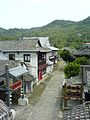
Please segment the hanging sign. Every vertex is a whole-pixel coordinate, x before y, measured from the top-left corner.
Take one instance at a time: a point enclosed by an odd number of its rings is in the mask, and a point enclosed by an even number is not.
[[[22,86],[22,81],[20,79],[19,81],[11,85],[10,88],[13,90],[20,89]]]

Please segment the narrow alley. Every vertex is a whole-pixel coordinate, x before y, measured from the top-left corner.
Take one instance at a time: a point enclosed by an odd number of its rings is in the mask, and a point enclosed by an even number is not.
[[[25,107],[22,108],[22,110],[17,112],[17,116],[16,120],[56,120],[58,119],[58,115],[60,107],[60,95],[62,88],[62,83],[64,79],[64,74],[62,69],[63,67],[63,62],[61,62],[58,67],[58,69],[54,71],[52,76],[40,98],[38,101],[35,106],[28,105],[25,109]]]

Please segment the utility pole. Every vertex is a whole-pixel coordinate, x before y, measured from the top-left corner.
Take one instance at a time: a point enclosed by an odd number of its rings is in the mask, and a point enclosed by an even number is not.
[[[6,72],[6,89],[7,101],[7,106],[10,107],[10,90],[9,77],[9,68],[7,64],[5,68]]]

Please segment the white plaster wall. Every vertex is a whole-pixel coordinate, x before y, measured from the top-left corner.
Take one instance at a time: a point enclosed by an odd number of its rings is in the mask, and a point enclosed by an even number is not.
[[[46,64],[47,62],[48,61],[51,54],[50,52],[48,53],[46,53]]]
[[[8,60],[8,59],[3,52],[0,52],[0,60]]]
[[[37,53],[32,53],[31,56],[30,66],[29,71],[31,75],[33,75],[37,80],[38,78],[38,60]]]
[[[5,53],[5,55],[9,61],[9,54],[15,54],[15,60],[23,60],[23,54],[25,53],[18,53],[20,54],[16,53],[10,53],[12,52],[8,53]]]
[[[38,60],[37,53],[31,52],[30,53],[28,52],[29,53],[23,52],[23,53],[19,53],[18,55],[18,53],[14,53],[15,55],[15,60],[21,60],[23,63],[23,54],[30,54],[31,55],[31,59],[30,62],[27,62],[29,65],[30,63],[29,72],[32,76],[33,75],[38,81],[38,62],[37,58]],[[9,54],[13,54],[11,53],[5,53],[5,55],[8,59],[9,61]]]
[[[46,71],[47,74],[53,71],[53,65],[49,66],[47,66]],[[46,63],[48,63],[49,59],[50,55],[51,57],[51,52],[50,52],[46,54]]]

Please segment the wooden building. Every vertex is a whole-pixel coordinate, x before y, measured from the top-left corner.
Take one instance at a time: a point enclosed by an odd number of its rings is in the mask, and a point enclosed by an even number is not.
[[[90,43],[88,44],[85,43],[83,47],[84,48],[82,48],[78,50],[73,52],[73,54],[77,57],[83,57],[90,58]]]
[[[68,107],[68,104],[70,100],[78,101],[82,101],[82,85],[81,78],[79,77],[73,77],[69,79],[65,79],[64,83],[63,84],[63,99],[64,107]]]
[[[64,86],[65,92],[64,99],[67,100],[81,100],[82,98],[81,85],[77,84],[68,84]]]

